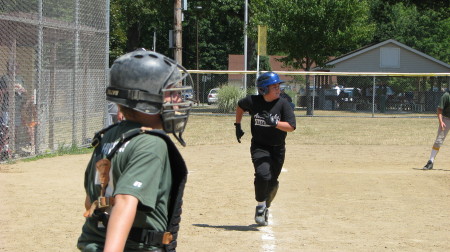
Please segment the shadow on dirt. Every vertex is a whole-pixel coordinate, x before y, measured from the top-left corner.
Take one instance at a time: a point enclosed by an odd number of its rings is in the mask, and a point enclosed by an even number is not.
[[[204,224],[193,224],[193,226],[200,227],[211,228],[215,228],[222,229],[230,231],[258,231],[260,230],[256,227],[260,227],[256,224],[254,224],[247,226],[229,225],[219,225],[219,226]]]
[[[427,170],[422,168],[411,168],[414,170],[430,171],[448,171],[446,172],[450,171],[450,170],[446,169],[435,169],[435,168]]]

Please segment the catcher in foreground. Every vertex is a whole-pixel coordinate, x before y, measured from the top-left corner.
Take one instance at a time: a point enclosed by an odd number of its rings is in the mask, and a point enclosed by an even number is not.
[[[182,197],[187,175],[187,170],[184,162],[176,147],[166,133],[172,133],[181,144],[185,145],[182,136],[191,108],[191,102],[182,101],[181,92],[191,88],[180,84],[186,77],[190,77],[186,70],[174,61],[158,53],[141,49],[121,56],[113,64],[110,73],[110,86],[106,89],[107,100],[117,103],[126,120],[110,126],[98,132],[93,139],[94,152],[86,170],[84,183],[86,194],[85,206],[86,210],[85,214],[86,220],[77,244],[78,248],[83,251],[175,251],[181,212]]]

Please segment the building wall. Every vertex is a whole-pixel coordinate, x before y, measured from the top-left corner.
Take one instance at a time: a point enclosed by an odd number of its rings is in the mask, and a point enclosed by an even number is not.
[[[228,66],[228,70],[237,71],[244,71],[244,55],[236,55],[230,54],[229,57]],[[273,72],[274,71],[304,71],[301,69],[295,69],[284,67],[283,68],[283,63],[277,60],[278,59],[282,58],[284,56],[269,56],[269,61]],[[229,80],[231,80],[235,81],[239,80],[243,81],[244,77],[244,75],[236,74],[232,75],[229,75]],[[280,78],[287,81],[293,79],[291,78],[293,77],[289,76],[280,75]]]
[[[392,43],[391,43],[352,57],[344,61],[337,63],[334,68],[331,68],[330,71],[337,72],[390,72],[413,73],[429,73],[450,72],[448,68],[411,51],[407,50]],[[380,48],[384,47],[389,47],[400,48],[400,68],[380,68]]]

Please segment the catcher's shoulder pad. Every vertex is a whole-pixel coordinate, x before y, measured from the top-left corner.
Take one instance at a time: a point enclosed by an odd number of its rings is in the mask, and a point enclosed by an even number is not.
[[[97,147],[100,143],[103,135],[112,128],[117,126],[120,122],[114,124],[107,126],[109,127],[104,128],[101,130],[95,133],[93,138],[91,142],[91,147]]]
[[[148,134],[160,137],[165,141],[167,145],[173,180],[172,184],[170,201],[169,204],[169,222],[165,232],[160,232],[160,235],[152,236],[154,238],[148,238],[146,242],[151,243],[157,242],[159,244],[164,244],[165,251],[175,251],[177,244],[177,240],[180,221],[181,223],[181,218],[184,189],[186,184],[188,171],[185,162],[176,146],[164,130],[151,129],[143,127],[141,128],[137,128],[124,133],[121,137],[118,143],[110,152],[107,156],[107,159],[111,160],[118,149],[126,142],[130,140],[134,137],[143,134]],[[99,137],[97,145],[100,143],[101,137],[104,133],[116,125],[112,125],[96,133]],[[170,233],[170,237],[167,241],[159,240],[166,236],[167,232]]]

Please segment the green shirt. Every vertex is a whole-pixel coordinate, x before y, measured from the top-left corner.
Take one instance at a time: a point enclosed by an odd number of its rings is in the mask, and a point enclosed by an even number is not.
[[[139,200],[138,209],[133,225],[133,227],[143,228],[160,231],[165,231],[168,221],[168,209],[171,186],[172,186],[172,177],[167,146],[164,140],[160,137],[147,134],[142,134],[133,138],[129,141],[123,144],[111,160],[112,164],[110,175],[110,180],[106,192],[106,196],[114,196],[118,194],[125,194],[134,196]],[[109,130],[103,137],[101,143],[101,155],[94,153],[89,163],[85,173],[85,187],[86,193],[90,196],[91,202],[97,199],[100,194],[100,184],[98,180],[98,175],[95,166],[96,161],[104,157],[116,145],[121,134],[133,129],[141,127],[141,125],[129,121],[125,121]],[[86,251],[102,251],[106,235],[105,228],[98,227],[98,221],[93,218],[87,218],[77,245],[80,249],[85,248]],[[144,248],[143,244],[128,240],[126,246],[126,251],[131,251],[137,249]],[[153,247],[148,247],[148,249],[153,249]]]
[[[450,118],[450,94],[449,92],[445,92],[442,96],[439,103],[438,108],[442,109],[443,110],[442,113],[443,116],[448,117]]]

